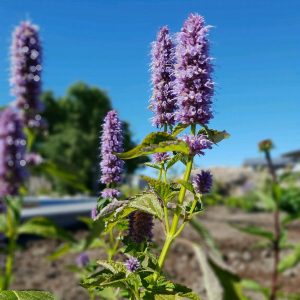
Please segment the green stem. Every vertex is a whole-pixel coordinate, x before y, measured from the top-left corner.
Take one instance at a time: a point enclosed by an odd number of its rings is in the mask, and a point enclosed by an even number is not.
[[[7,258],[6,259],[5,272],[5,276],[3,284],[3,290],[8,290],[10,286],[12,277],[13,268],[15,251],[16,247],[16,241],[14,237],[13,237],[9,239],[8,252]]]
[[[185,196],[186,192],[186,188],[182,185],[179,193],[177,206],[176,209],[173,219],[170,231],[167,234],[166,239],[159,257],[157,265],[157,270],[155,274],[154,275],[154,281],[156,281],[163,267],[166,258],[172,243],[176,236],[178,224],[180,220],[181,211],[181,207],[183,203]],[[188,183],[192,169],[193,163],[193,156],[190,156],[187,163],[185,172],[183,180]],[[195,135],[196,129],[196,125],[192,123],[191,128],[191,132],[194,136]]]
[[[181,206],[183,202],[185,197],[186,189],[184,186],[182,186],[179,193],[178,199],[178,203],[176,211],[173,219],[171,228],[169,233],[168,233],[158,261],[157,267],[157,271],[154,275],[154,280],[157,280],[159,273],[161,270],[164,264],[166,257],[176,234],[177,228],[180,218],[181,210]],[[193,159],[191,156],[187,164],[185,173],[184,177],[184,181],[188,181],[190,176],[193,164]]]

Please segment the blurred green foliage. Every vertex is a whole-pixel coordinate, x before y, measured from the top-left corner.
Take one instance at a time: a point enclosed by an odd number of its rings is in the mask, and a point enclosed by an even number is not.
[[[55,97],[53,93],[49,91],[42,94],[42,100],[45,105],[45,110],[42,116],[48,121],[48,134],[38,139],[35,146],[36,150],[40,152],[44,157],[59,166],[63,170],[76,175],[82,185],[91,193],[95,193],[99,188],[99,155],[100,151],[99,146],[99,141],[102,122],[107,112],[112,109],[111,101],[106,93],[97,87],[92,87],[82,82],[79,82],[72,85],[68,90],[65,96],[61,97]],[[57,178],[49,178],[53,183],[55,192],[73,194],[78,192],[73,186]],[[132,173],[144,162],[148,160],[144,158],[139,158],[134,160],[126,161],[126,169],[127,173]],[[129,127],[128,123],[124,121],[125,142],[125,151],[135,146]]]

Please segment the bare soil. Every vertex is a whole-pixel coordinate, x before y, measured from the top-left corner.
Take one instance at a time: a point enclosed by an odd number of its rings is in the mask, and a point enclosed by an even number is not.
[[[223,254],[226,262],[235,272],[244,278],[257,280],[264,285],[270,285],[270,275],[273,267],[272,252],[264,247],[261,239],[240,232],[228,224],[234,222],[243,225],[257,225],[271,230],[273,221],[271,213],[248,213],[230,210],[224,207],[209,207],[200,218],[215,239]],[[71,254],[54,262],[50,262],[47,258],[60,243],[52,240],[30,240],[22,250],[18,251],[16,257],[14,282],[12,288],[20,290],[33,289],[50,291],[56,294],[59,300],[87,300],[88,296],[83,288],[78,285],[78,278],[66,267],[75,263],[76,254]],[[170,279],[188,286],[201,294],[205,300],[205,291],[200,268],[192,249],[181,243],[175,243],[166,262],[165,270]],[[284,273],[280,280],[281,289],[290,293],[300,293],[300,264],[298,266]],[[300,222],[293,222],[289,228],[288,240],[292,243],[300,243]],[[202,244],[202,240],[192,228],[187,227],[182,234],[183,238]],[[104,258],[103,250],[91,250],[89,254],[92,259]],[[162,229],[156,225],[155,230],[155,241],[162,244]],[[85,230],[78,230],[73,233],[79,238],[84,236]],[[260,296],[254,295],[250,299],[260,300]],[[289,250],[285,250],[281,256],[287,255]]]

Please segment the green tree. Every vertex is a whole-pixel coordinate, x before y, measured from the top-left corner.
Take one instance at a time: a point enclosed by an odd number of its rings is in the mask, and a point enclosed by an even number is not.
[[[48,135],[39,140],[37,146],[42,155],[58,165],[64,170],[77,175],[79,180],[91,192],[96,192],[99,188],[99,155],[100,151],[99,146],[99,141],[102,121],[108,111],[112,109],[112,105],[108,96],[105,92],[96,87],[91,87],[84,83],[80,82],[71,86],[64,97],[59,98],[55,98],[52,92],[45,92],[42,97],[45,106],[45,110],[42,116],[48,121]],[[60,192],[76,193],[75,189],[64,182],[57,179],[53,182],[56,190]],[[135,144],[132,139],[128,123],[124,122],[125,140],[125,150],[132,148]],[[138,160],[126,162],[126,169],[127,173],[133,173],[141,163],[146,160],[136,159]]]

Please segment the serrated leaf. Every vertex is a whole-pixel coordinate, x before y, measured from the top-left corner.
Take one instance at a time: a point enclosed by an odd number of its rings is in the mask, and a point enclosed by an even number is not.
[[[169,159],[165,165],[166,170],[167,170],[173,166],[173,165],[179,161],[182,161],[184,157],[185,156],[181,153],[179,153],[175,154],[171,159]]]
[[[144,163],[144,165],[158,170],[161,170],[161,166],[157,164],[149,162],[145,162],[147,163]]]
[[[194,194],[195,194],[194,188],[192,184],[189,182],[184,181],[186,180],[178,179],[180,180],[176,181],[188,190]]]
[[[263,229],[259,227],[253,226],[244,226],[246,227],[239,226],[235,224],[229,224],[240,231],[253,235],[265,238],[271,241],[275,240],[274,239],[274,234],[271,232]]]
[[[141,178],[147,182],[150,187],[159,198],[165,202],[170,201],[174,196],[174,185],[167,183],[161,181],[147,176],[142,176]]]
[[[177,139],[171,135],[165,132],[157,132],[155,133],[151,133],[143,140],[141,144],[130,150],[126,152],[122,153],[117,153],[118,157],[124,160],[147,155],[155,153],[160,153],[172,151],[181,152],[189,155],[189,146],[183,141]]]
[[[23,224],[18,228],[18,233],[21,234],[33,234],[44,237],[49,238],[55,238],[61,240],[72,242],[76,242],[72,235],[63,229],[58,226],[52,221],[46,218],[42,217],[36,217],[29,220]]]
[[[48,292],[36,291],[3,291],[1,292],[0,293],[0,300],[55,300],[55,297]]]
[[[173,128],[172,135],[173,136],[175,137],[179,134],[186,129],[189,125],[190,124],[178,124]]]
[[[226,130],[220,131],[212,129],[210,129],[205,126],[205,128],[202,128],[199,132],[199,134],[206,134],[211,141],[216,144],[220,142],[225,139],[229,138],[230,136],[230,134],[225,131]]]
[[[163,210],[155,194],[143,194],[130,201],[128,207],[136,209],[141,211],[146,212],[155,216],[161,220],[162,220],[163,216]]]
[[[97,261],[97,265],[98,264],[104,268],[110,271],[114,274],[121,273],[121,272],[126,273],[126,268],[124,264],[120,262],[108,261],[101,260]]]
[[[278,269],[281,272],[283,272],[288,269],[292,268],[298,264],[299,262],[300,264],[300,244],[296,246],[292,253],[286,256],[281,260],[279,264]]]

